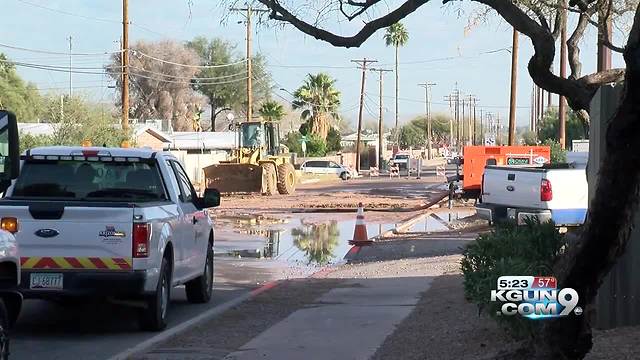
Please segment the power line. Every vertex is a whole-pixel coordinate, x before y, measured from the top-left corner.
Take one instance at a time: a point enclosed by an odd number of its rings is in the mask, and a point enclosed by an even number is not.
[[[38,4],[22,0],[15,0],[21,3],[42,9],[52,12],[69,16],[71,16],[95,21],[111,23],[116,23],[120,24],[121,21],[109,19],[99,18],[73,13],[57,9],[51,8]]]
[[[81,74],[98,75],[103,75],[107,74],[106,72],[102,71],[103,72],[89,71],[75,70],[71,70],[67,67],[58,67],[44,66],[35,64],[21,63],[14,62],[2,60],[0,62],[7,63],[17,66],[30,68],[49,71],[67,73]],[[112,74],[120,74],[119,72],[115,72]]]
[[[55,52],[51,51],[43,50],[32,49],[9,45],[0,43],[0,47],[8,48],[10,49],[28,52],[45,54],[69,56],[69,52]],[[73,53],[72,56],[89,56],[108,55],[120,53],[123,51],[109,51],[111,52],[93,53]]]
[[[130,69],[139,71],[153,75],[160,76],[177,79],[188,80],[198,81],[199,83],[203,80],[214,80],[227,79],[247,74],[247,70],[237,73],[216,77],[188,77],[172,75],[161,73],[155,72],[142,68],[130,66]]]
[[[146,79],[153,80],[161,82],[170,83],[176,83],[183,84],[186,82],[184,81],[180,81],[170,80],[152,77],[147,76],[140,74],[131,72],[131,76],[134,77],[140,77]],[[244,81],[248,78],[247,77],[241,78],[228,81],[218,82],[204,82],[198,84],[202,85],[220,85],[232,83],[240,81]]]
[[[183,64],[169,61],[158,58],[144,53],[138,50],[132,50],[132,54],[135,56],[140,55],[147,58],[164,63],[177,66],[192,68],[208,69],[209,68],[220,68],[239,65],[245,63],[247,59],[240,60],[236,62],[232,63],[216,65],[197,65]]]

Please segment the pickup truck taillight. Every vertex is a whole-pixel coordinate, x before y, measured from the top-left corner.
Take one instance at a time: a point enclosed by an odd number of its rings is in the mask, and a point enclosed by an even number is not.
[[[543,201],[551,201],[553,197],[552,189],[550,181],[546,179],[542,179],[541,181],[540,192],[540,200]]]
[[[134,223],[133,227],[132,246],[132,254],[133,258],[141,258],[148,257],[149,253],[149,243],[151,232],[150,224],[146,223]]]

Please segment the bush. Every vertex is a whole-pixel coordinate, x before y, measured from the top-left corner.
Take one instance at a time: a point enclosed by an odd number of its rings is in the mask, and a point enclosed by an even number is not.
[[[557,256],[561,254],[566,243],[563,235],[558,232],[553,223],[543,223],[528,221],[526,225],[518,226],[511,222],[498,224],[497,228],[489,234],[480,235],[476,241],[468,245],[464,251],[461,263],[461,268],[464,275],[464,289],[467,299],[475,303],[491,317],[516,338],[527,337],[540,330],[541,323],[517,316],[508,316],[496,315],[502,305],[498,302],[490,302],[490,291],[496,289],[497,279],[501,276],[552,276],[552,266]]]
[[[546,139],[543,144],[549,146],[550,146],[551,158],[551,164],[562,163],[566,163],[567,159],[567,151],[562,149],[559,142],[551,139]]]

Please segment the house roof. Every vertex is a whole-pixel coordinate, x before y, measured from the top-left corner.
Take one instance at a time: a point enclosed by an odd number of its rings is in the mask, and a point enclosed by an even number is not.
[[[236,144],[236,132],[174,132],[170,135],[172,139],[170,144],[165,145],[165,147],[174,150],[229,150],[235,148]]]
[[[170,136],[151,125],[145,124],[136,124],[133,129],[133,133],[136,138],[145,132],[147,132],[153,136],[157,138],[164,143],[171,143],[172,140]]]
[[[369,134],[363,134],[365,133],[361,134],[361,141],[378,141],[378,135],[377,133]],[[341,141],[350,141],[354,142],[357,141],[357,133],[352,134],[341,137]],[[383,138],[387,138],[386,137],[387,134],[383,134]]]

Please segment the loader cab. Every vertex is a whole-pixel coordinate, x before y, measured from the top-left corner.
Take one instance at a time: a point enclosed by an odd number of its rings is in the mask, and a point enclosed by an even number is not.
[[[278,124],[271,122],[244,122],[240,126],[241,147],[253,149],[261,148],[265,150],[266,155],[277,155],[279,152],[279,139]]]

